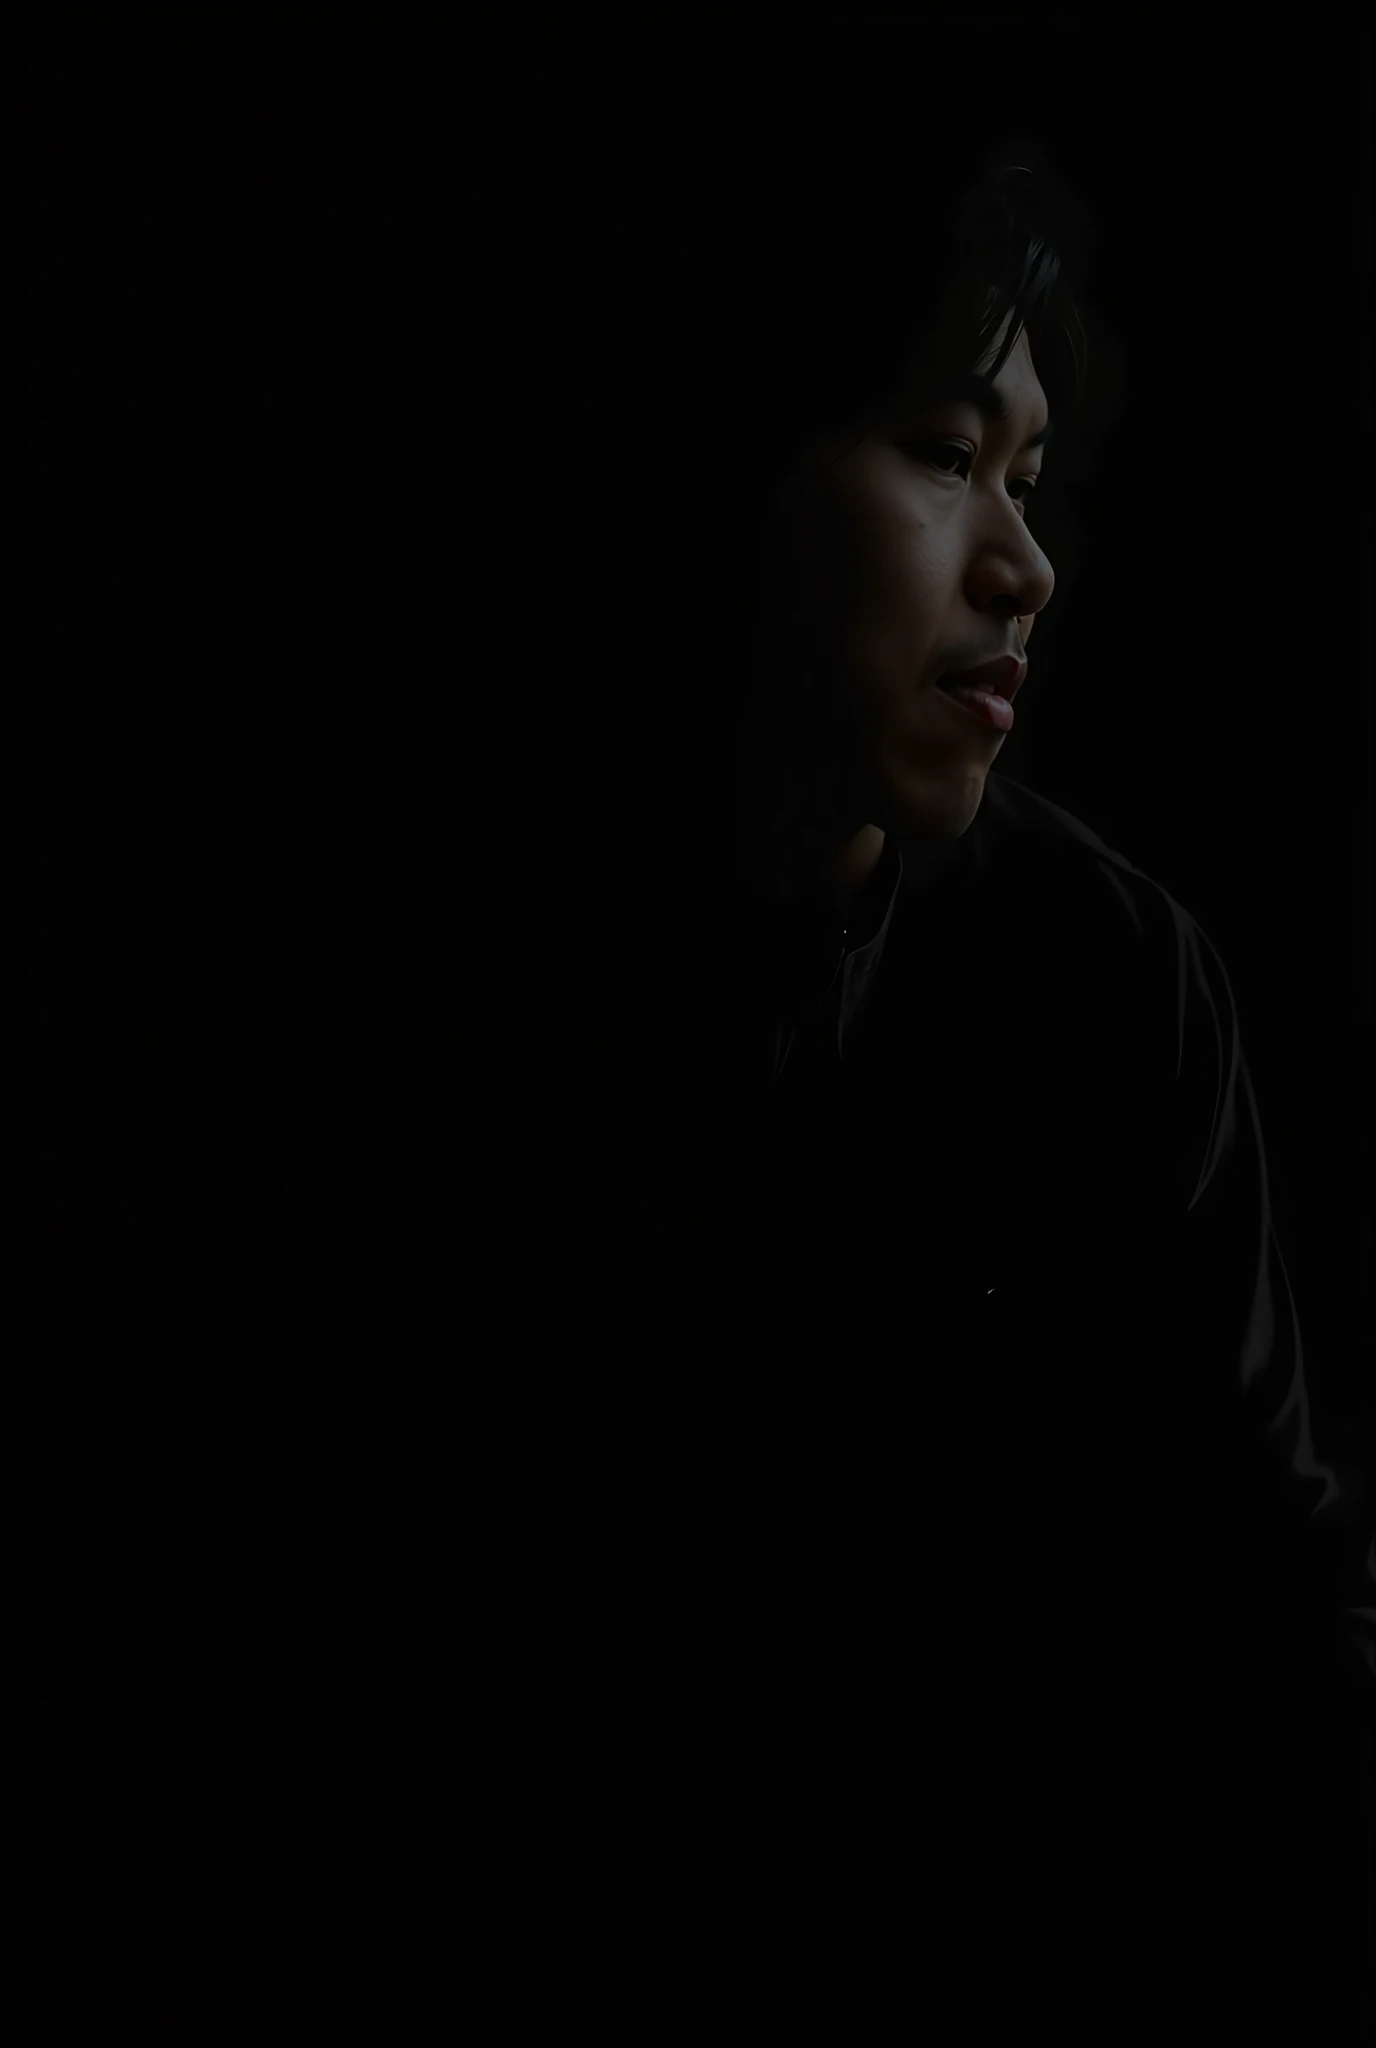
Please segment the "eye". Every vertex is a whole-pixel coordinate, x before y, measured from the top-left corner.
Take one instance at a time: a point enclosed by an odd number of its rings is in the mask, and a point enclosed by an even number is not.
[[[913,451],[944,474],[967,475],[975,452],[965,444],[943,440],[918,442]],[[1025,507],[1038,487],[1038,480],[1035,476],[1014,479],[1013,489],[1021,485],[1025,494],[1014,501]],[[943,465],[964,465],[956,470]]]

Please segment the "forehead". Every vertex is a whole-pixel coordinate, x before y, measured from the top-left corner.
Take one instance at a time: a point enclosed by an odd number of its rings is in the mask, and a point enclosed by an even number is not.
[[[1047,410],[1046,397],[1036,373],[1027,332],[1024,327],[994,381],[1015,408],[1021,408],[1028,414],[1040,418]],[[1009,319],[1005,319],[994,341],[975,367],[987,374],[992,367],[1007,331]]]
[[[940,327],[935,336],[908,361],[897,396],[905,408],[915,405],[929,409],[950,396],[958,378],[973,369],[989,375],[1008,332],[1012,313],[1006,315],[983,353],[974,363],[959,349],[955,333]],[[1015,419],[1039,426],[1049,410],[1047,398],[1036,371],[1028,335],[1024,327],[992,383],[1008,402]]]

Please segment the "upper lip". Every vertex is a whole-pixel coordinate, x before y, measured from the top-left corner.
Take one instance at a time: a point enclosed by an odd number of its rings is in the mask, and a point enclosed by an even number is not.
[[[1006,655],[968,668],[946,672],[948,678],[983,687],[1011,701],[1025,677],[1028,665],[1026,658],[1010,655]]]

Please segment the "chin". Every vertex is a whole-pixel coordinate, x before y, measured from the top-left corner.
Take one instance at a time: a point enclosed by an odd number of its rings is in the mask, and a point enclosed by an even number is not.
[[[946,764],[946,771],[906,776],[903,786],[887,788],[877,822],[899,837],[940,840],[959,839],[973,825],[984,796],[988,769],[991,762]]]

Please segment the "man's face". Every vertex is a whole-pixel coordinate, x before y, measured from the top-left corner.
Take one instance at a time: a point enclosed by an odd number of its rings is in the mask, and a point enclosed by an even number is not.
[[[869,420],[865,434],[821,442],[809,454],[794,501],[794,549],[810,640],[828,680],[830,732],[820,739],[841,753],[835,790],[840,841],[865,827],[919,837],[958,837],[972,824],[1004,736],[936,687],[938,677],[1022,650],[1055,585],[1052,569],[1025,522],[1025,507],[1044,456],[1027,445],[1047,422],[1048,408],[1024,331],[994,383],[1009,408],[1006,424],[988,422],[970,399],[944,396],[950,380],[914,380],[910,394]],[[1003,336],[1000,332],[979,368],[987,372]]]

